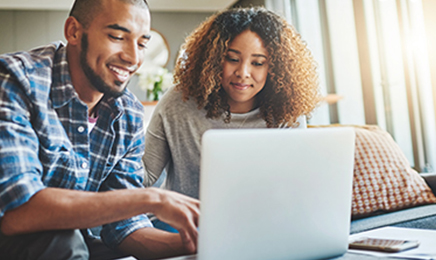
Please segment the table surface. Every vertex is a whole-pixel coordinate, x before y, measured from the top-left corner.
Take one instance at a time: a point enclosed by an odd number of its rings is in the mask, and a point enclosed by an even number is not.
[[[364,255],[352,253],[345,253],[344,255],[333,258],[328,259],[331,260],[372,260],[379,259],[379,258],[367,255]],[[177,257],[162,259],[163,260],[196,260],[196,257],[194,256],[180,256],[182,257]],[[402,259],[400,258],[395,258],[398,259]]]

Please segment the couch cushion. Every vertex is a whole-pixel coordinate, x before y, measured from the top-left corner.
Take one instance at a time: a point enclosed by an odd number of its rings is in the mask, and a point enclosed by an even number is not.
[[[436,198],[424,180],[415,170],[411,168],[407,159],[399,147],[392,138],[389,133],[375,126],[368,126],[366,127],[355,127],[356,137],[355,163],[354,170],[352,212],[353,218],[365,217],[380,212],[389,212],[425,204],[436,203]]]

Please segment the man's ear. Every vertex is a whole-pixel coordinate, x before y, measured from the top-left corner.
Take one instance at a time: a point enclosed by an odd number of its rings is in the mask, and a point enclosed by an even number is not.
[[[80,41],[83,31],[83,26],[78,22],[76,18],[75,18],[71,16],[69,17],[68,17],[65,23],[64,30],[64,35],[66,39],[70,45],[77,45],[81,42]]]

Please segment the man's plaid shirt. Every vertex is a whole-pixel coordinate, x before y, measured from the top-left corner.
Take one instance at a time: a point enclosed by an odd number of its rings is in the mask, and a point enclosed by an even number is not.
[[[92,130],[88,135],[88,108],[79,98],[71,82],[66,55],[66,47],[61,43],[55,43],[28,52],[0,55],[0,219],[6,211],[13,209],[28,201],[35,193],[47,187],[51,187],[98,192],[119,189],[142,188],[143,172],[141,158],[144,147],[143,108],[137,99],[127,89],[125,94],[116,99],[104,97],[98,106],[98,121]],[[116,246],[128,235],[139,228],[152,226],[146,215],[140,215],[126,220],[104,226],[101,235],[107,245]]]

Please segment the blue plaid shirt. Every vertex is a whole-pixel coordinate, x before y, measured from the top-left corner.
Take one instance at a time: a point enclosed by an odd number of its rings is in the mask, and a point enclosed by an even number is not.
[[[88,135],[88,109],[85,103],[80,100],[71,82],[66,55],[66,48],[60,41],[28,52],[0,55],[0,219],[6,211],[18,207],[29,200],[35,193],[47,187],[53,187],[96,192],[109,190],[142,188],[143,170],[141,159],[144,147],[143,108],[139,101],[128,91],[119,98],[104,97],[98,106],[98,119],[92,131]],[[118,245],[126,236],[140,228],[153,226],[144,214],[132,218],[103,226],[101,234],[103,241],[111,247]]]

